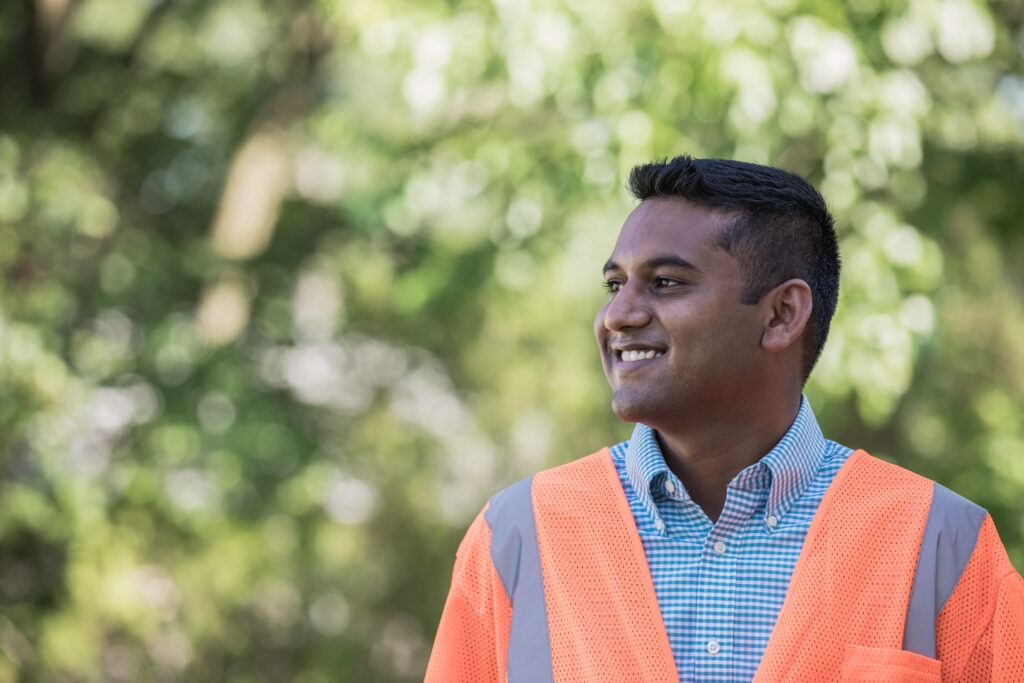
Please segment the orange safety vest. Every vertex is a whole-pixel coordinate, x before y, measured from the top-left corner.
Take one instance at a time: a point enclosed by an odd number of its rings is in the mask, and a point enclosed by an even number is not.
[[[811,524],[755,681],[987,681],[1024,682],[1024,581],[1010,563],[987,512],[923,477],[858,451],[848,458],[826,493]],[[580,460],[540,473],[497,494],[472,524],[458,551],[453,580],[425,677],[428,683],[634,682],[676,682],[678,677],[643,547],[608,448]]]

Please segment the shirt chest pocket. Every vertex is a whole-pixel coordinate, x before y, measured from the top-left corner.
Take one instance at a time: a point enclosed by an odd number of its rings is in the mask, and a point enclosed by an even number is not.
[[[916,653],[892,648],[874,648],[847,644],[840,680],[845,682],[874,683],[937,683],[941,681],[941,662]]]

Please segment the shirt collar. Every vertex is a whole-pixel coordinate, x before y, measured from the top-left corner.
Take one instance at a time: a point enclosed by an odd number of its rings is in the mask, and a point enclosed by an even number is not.
[[[793,504],[803,493],[815,477],[827,450],[827,444],[807,399],[803,397],[796,419],[778,444],[759,461],[736,475],[732,484],[738,484],[743,480],[745,489],[751,483],[765,478],[752,476],[766,468],[770,473],[769,492],[764,515],[770,527],[776,526]],[[652,486],[661,475],[672,477],[659,446],[654,429],[637,422],[625,452],[625,461],[627,476],[635,494],[645,509],[655,518],[659,517],[651,491]],[[684,500],[690,500],[684,490],[682,496]]]
[[[815,478],[827,451],[827,443],[807,399],[803,396],[799,413],[790,428],[780,441],[761,461],[772,474],[772,481],[765,513],[766,519],[773,517],[780,521]]]
[[[641,423],[637,423],[628,444],[625,455],[626,472],[634,493],[651,518],[656,519],[660,518],[651,491],[651,486],[656,477],[670,473],[656,438],[655,430]]]

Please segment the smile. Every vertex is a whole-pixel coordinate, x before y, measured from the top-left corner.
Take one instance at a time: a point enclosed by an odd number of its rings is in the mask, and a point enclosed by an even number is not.
[[[649,350],[623,350],[618,352],[619,361],[632,362],[643,360],[648,360],[665,355],[663,351],[658,351],[651,349]]]

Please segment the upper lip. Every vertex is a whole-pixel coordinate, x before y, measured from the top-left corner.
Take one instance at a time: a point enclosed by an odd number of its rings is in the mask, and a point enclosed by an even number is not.
[[[614,351],[618,352],[630,350],[653,350],[661,352],[665,351],[665,346],[658,344],[639,341],[626,341],[624,342],[613,342],[609,344],[609,348]]]

